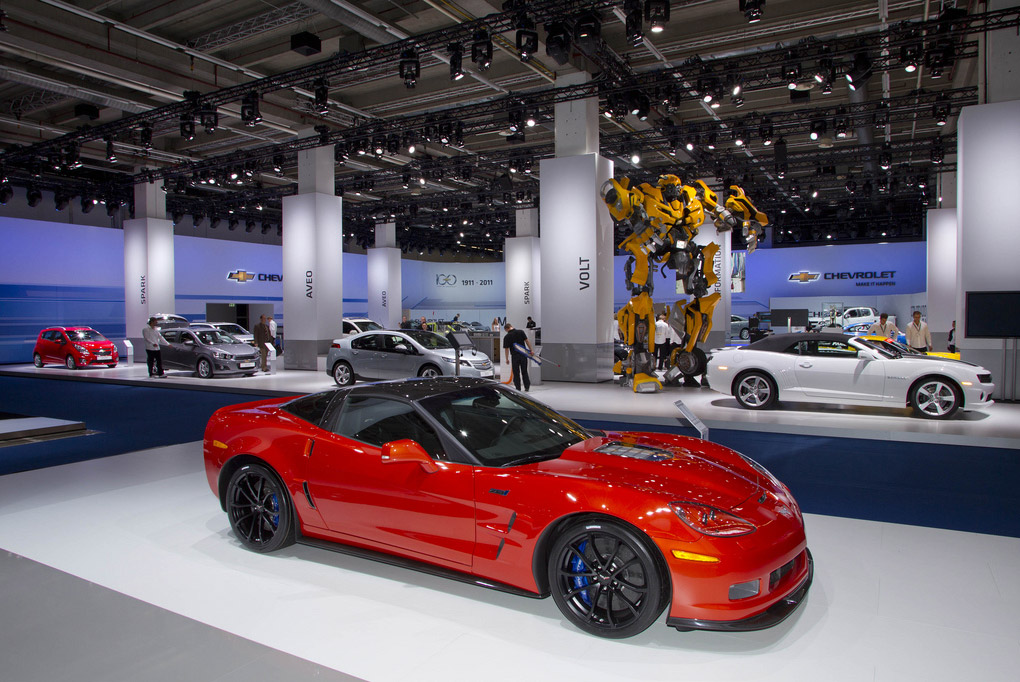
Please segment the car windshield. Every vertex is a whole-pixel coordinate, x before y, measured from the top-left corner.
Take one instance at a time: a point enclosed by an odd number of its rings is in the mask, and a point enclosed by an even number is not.
[[[95,330],[89,329],[80,329],[78,330],[68,331],[67,334],[72,341],[107,341],[106,337],[102,334]]]
[[[859,342],[878,352],[883,356],[889,358],[900,358],[904,353],[894,346],[895,342],[890,342],[887,340],[876,340],[872,339],[858,338]],[[914,354],[911,349],[907,354]]]
[[[540,404],[495,385],[481,386],[422,399],[420,404],[485,466],[501,467],[556,458],[568,447],[591,437],[580,425]]]
[[[195,332],[202,343],[206,345],[227,344],[233,344],[240,343],[238,340],[229,334],[218,330],[201,330]]]
[[[453,348],[450,342],[443,336],[436,333],[422,330],[407,330],[403,332],[424,348],[432,350]]]
[[[234,335],[251,335],[251,333],[239,325],[235,324],[223,324],[221,325],[217,325],[220,330],[229,334]]]
[[[382,326],[370,320],[359,320],[354,323],[363,331],[369,331],[380,330],[384,328]]]

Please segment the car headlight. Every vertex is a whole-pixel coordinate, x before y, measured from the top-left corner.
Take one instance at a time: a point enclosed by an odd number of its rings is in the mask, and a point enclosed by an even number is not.
[[[685,501],[670,502],[670,507],[683,522],[699,533],[719,537],[736,537],[749,534],[755,531],[756,527],[749,522],[733,514],[709,505]]]
[[[464,367],[469,367],[469,368],[473,366],[469,360],[465,359],[461,359],[460,361],[460,365]]]
[[[441,356],[444,361],[448,363],[452,364],[456,361],[454,360],[456,359],[444,356]]]
[[[229,360],[233,359],[233,355],[220,351],[213,350],[213,355],[216,359]]]
[[[87,347],[79,344],[74,344],[74,348],[80,353],[84,355],[89,355],[90,353]]]

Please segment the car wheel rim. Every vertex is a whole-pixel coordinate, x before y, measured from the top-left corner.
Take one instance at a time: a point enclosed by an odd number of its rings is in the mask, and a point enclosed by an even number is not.
[[[69,369],[76,369],[76,363],[74,357],[69,355],[66,359],[66,367]]]
[[[738,387],[738,392],[739,396],[744,403],[753,406],[760,406],[766,403],[770,396],[771,392],[770,386],[766,380],[759,376],[752,376],[741,381]]]
[[[264,545],[271,541],[280,530],[280,507],[279,498],[274,485],[262,475],[250,473],[239,478],[231,491],[230,508],[231,519],[236,530],[251,545]]]
[[[434,378],[440,375],[436,369],[428,368],[423,371],[421,376],[425,378]]]
[[[211,374],[211,367],[209,363],[205,361],[199,363],[198,369],[198,373],[201,378],[208,378]]]
[[[42,367],[43,365],[41,358],[38,354],[36,354],[33,359],[34,365],[37,367]]]
[[[589,532],[574,539],[564,548],[558,566],[558,589],[574,617],[597,629],[610,631],[626,628],[640,618],[645,611],[655,606],[648,603],[649,580],[652,573],[630,543],[611,533]]]
[[[918,409],[926,414],[934,416],[942,416],[948,413],[955,405],[956,397],[952,388],[941,381],[934,381],[923,384],[916,393],[916,401]]]
[[[337,384],[341,385],[345,385],[350,382],[350,374],[351,370],[345,365],[338,365],[334,372],[334,378]]]

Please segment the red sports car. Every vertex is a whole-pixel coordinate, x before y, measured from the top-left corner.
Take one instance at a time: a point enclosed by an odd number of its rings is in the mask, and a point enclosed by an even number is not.
[[[787,488],[756,462],[728,448],[688,437],[650,433],[589,431],[531,398],[489,380],[443,377],[361,385],[294,398],[266,400],[223,408],[212,416],[205,431],[204,454],[208,482],[228,515],[233,532],[247,548],[265,553],[298,540],[536,598],[551,595],[565,617],[583,630],[603,637],[626,638],[647,629],[668,608],[667,625],[677,628],[734,631],[762,629],[782,621],[805,598],[813,576],[800,509]]]
[[[89,327],[73,326],[75,327],[51,327],[41,331],[33,350],[33,361],[36,367],[41,367],[45,364],[64,364],[69,370],[92,365],[106,365],[110,367],[116,367],[119,357],[115,344],[99,332]]]

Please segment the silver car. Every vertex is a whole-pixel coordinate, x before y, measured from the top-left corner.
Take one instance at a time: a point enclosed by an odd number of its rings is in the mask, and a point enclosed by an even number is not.
[[[414,377],[430,377],[456,374],[456,351],[445,337],[432,332],[418,330],[380,331],[365,332],[333,341],[327,357],[326,369],[339,386],[353,385],[356,378],[381,380]],[[489,356],[474,349],[461,350],[459,376],[490,378],[494,377],[494,368]]]
[[[167,368],[194,371],[200,378],[210,378],[217,375],[243,374],[252,375],[257,371],[257,352],[251,345],[241,342],[232,336],[216,329],[197,329],[187,328],[163,331],[162,335],[170,345],[161,348],[163,365]]]
[[[250,345],[254,345],[254,338],[252,333],[237,323],[225,322],[211,322],[210,325],[232,336],[242,342]]]

